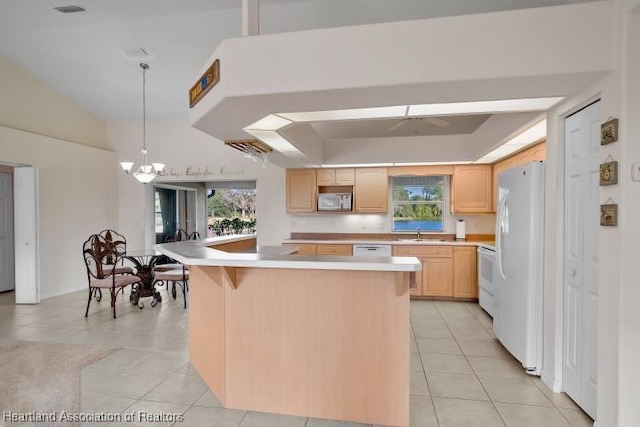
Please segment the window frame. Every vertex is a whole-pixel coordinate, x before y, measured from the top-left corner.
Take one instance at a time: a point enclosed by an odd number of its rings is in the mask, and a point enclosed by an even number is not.
[[[432,233],[446,233],[447,227],[447,219],[446,210],[448,207],[450,183],[450,176],[445,174],[440,174],[438,175],[431,175],[425,176],[415,175],[403,175],[391,177],[390,194],[391,231],[394,233],[416,233],[418,229],[400,230],[396,230],[395,209],[397,205],[404,205],[408,204],[413,205],[440,205],[441,209],[441,226],[440,230],[421,229],[421,232]],[[435,201],[431,200],[409,201],[396,201],[394,198],[394,187],[398,186],[402,187],[406,187],[411,185],[399,185],[395,184],[396,178],[422,178],[439,177],[442,179],[442,199]]]

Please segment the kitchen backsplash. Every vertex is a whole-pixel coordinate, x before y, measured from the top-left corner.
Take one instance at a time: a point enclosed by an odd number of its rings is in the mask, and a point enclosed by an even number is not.
[[[290,232],[366,233],[383,233],[392,231],[392,216],[388,214],[328,214],[298,215],[287,215],[287,226]],[[460,218],[466,222],[466,234],[493,234],[495,230],[495,214],[484,214],[452,215],[448,213],[445,217],[445,234],[455,233],[455,222]]]

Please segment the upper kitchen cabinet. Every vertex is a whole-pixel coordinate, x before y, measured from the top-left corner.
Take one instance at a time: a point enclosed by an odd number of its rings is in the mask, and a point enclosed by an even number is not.
[[[307,213],[316,211],[317,192],[316,173],[316,169],[288,169],[286,172],[286,200],[287,212],[292,213]]]
[[[538,144],[529,149],[530,153],[530,161],[545,161],[546,159],[546,143],[544,142],[539,144]]]
[[[317,186],[353,186],[355,182],[355,173],[353,168],[340,168],[336,169],[317,169]]]
[[[492,177],[492,165],[460,165],[454,167],[451,199],[452,213],[485,213],[492,212],[493,208]]]
[[[386,213],[388,208],[388,176],[386,168],[356,168],[355,173],[354,200],[355,206],[354,211],[360,213]]]
[[[503,171],[534,161],[546,161],[546,143],[544,141],[535,145],[520,152],[503,159],[493,164],[493,210],[495,211],[497,207],[498,190],[498,175]]]

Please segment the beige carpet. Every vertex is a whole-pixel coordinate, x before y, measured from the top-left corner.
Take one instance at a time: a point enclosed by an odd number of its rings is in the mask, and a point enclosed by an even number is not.
[[[64,411],[77,413],[80,409],[80,370],[117,350],[87,345],[21,341],[0,340],[0,418],[5,410],[17,413],[47,413]],[[51,425],[54,423],[43,423],[40,425]],[[0,426],[5,420],[0,419]]]

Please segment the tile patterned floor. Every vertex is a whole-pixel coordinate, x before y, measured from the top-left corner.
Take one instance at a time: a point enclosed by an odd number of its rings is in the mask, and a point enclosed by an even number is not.
[[[137,309],[128,303],[128,295],[117,301],[118,319],[112,319],[107,300],[92,304],[89,317],[85,319],[86,290],[46,300],[39,305],[17,306],[13,304],[13,293],[0,293],[0,339],[11,339],[91,344],[123,349],[84,369],[82,373],[81,407],[83,411],[105,412],[127,414],[143,411],[149,414],[183,413],[184,421],[135,418],[137,422],[86,425],[116,426],[121,425],[248,427],[357,427],[363,424],[225,409],[187,362],[187,310],[183,309],[180,297],[175,302],[163,291],[163,303],[154,308]],[[492,332],[491,318],[474,303],[421,301],[411,301],[411,426],[422,427],[560,426],[589,427],[594,423],[565,394],[554,394],[536,377],[529,376],[496,340]]]

